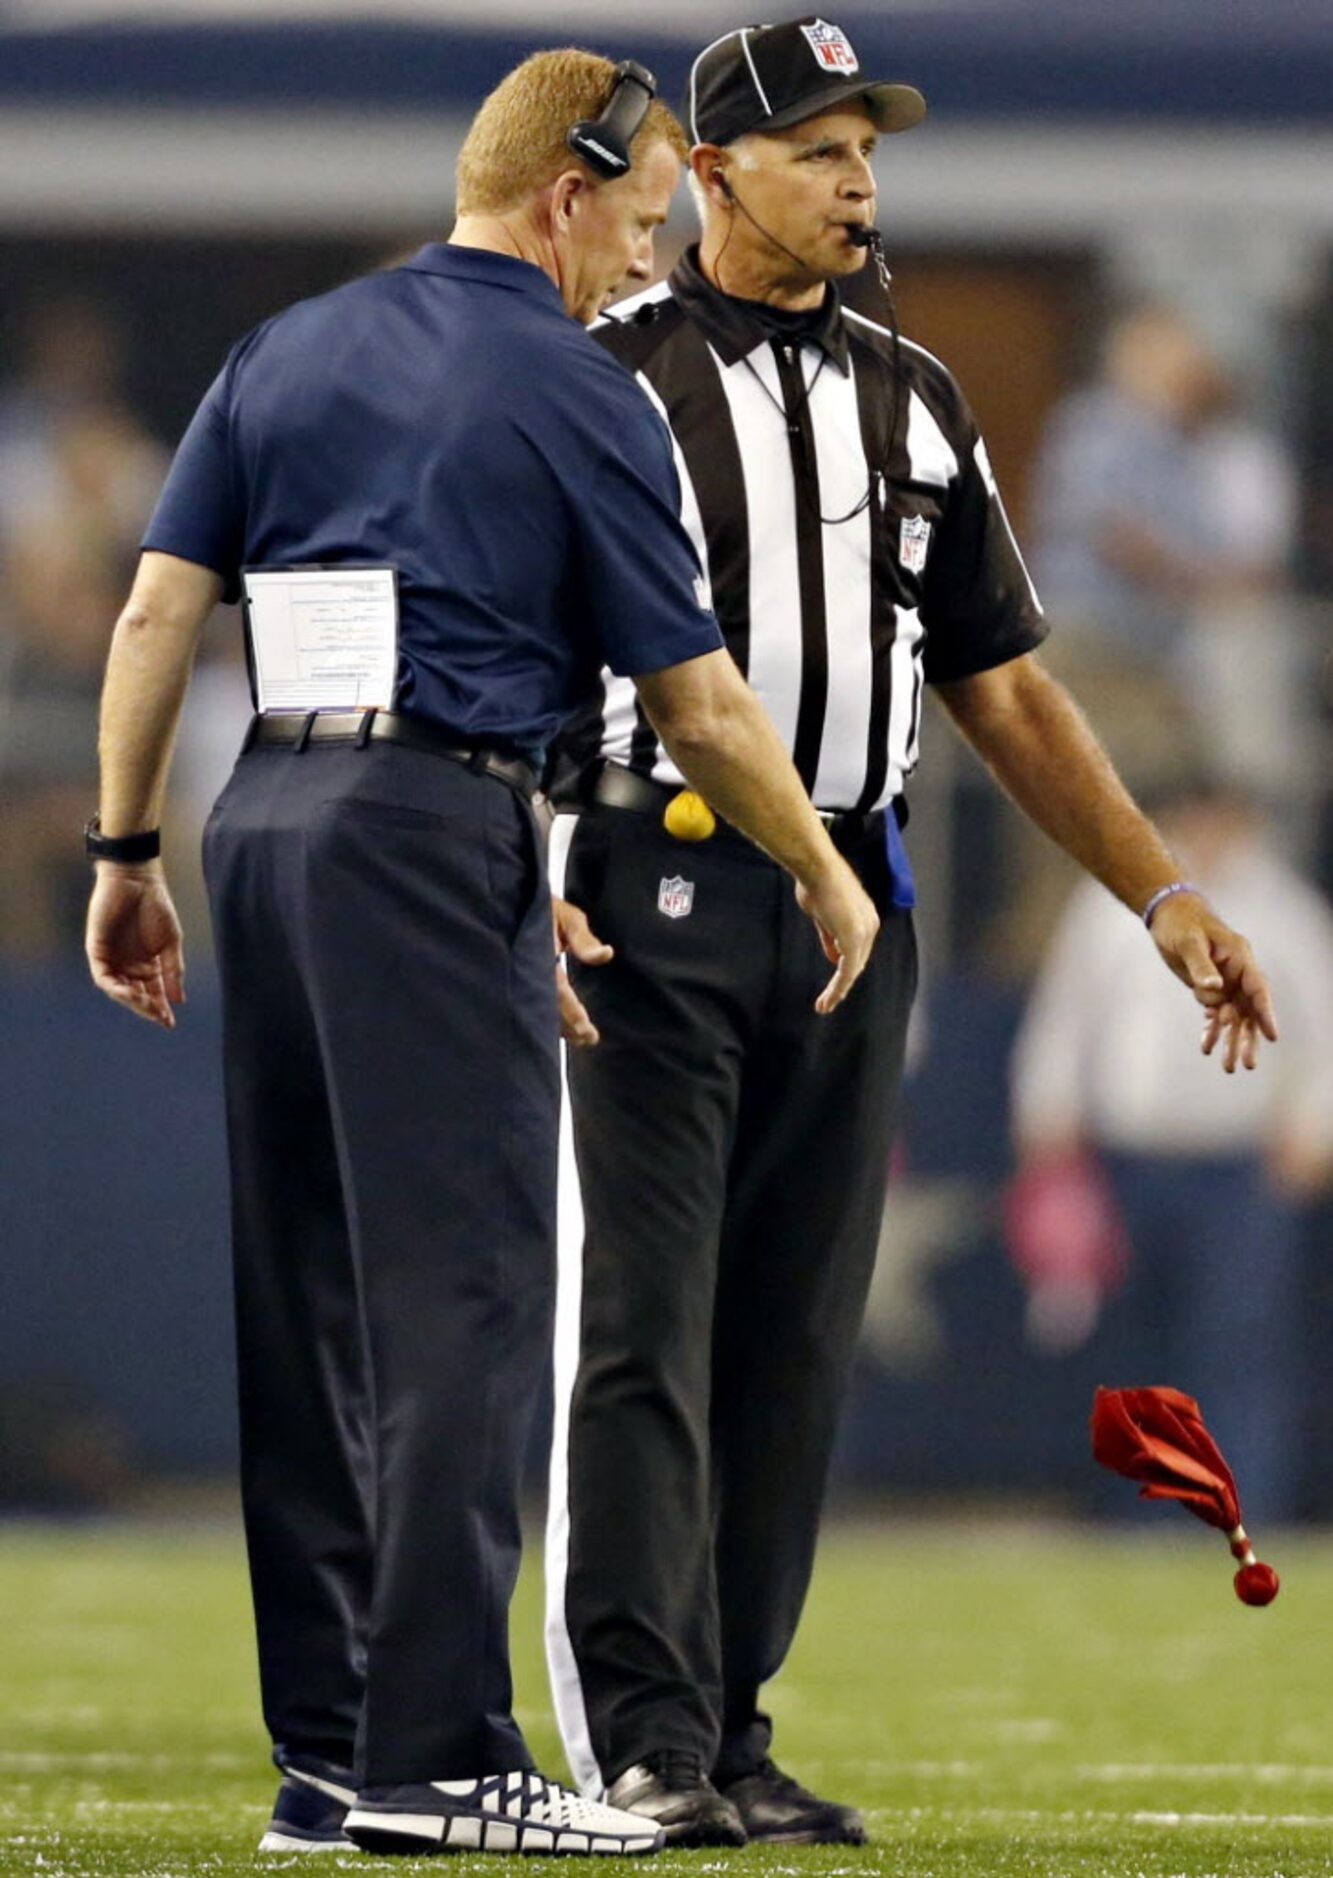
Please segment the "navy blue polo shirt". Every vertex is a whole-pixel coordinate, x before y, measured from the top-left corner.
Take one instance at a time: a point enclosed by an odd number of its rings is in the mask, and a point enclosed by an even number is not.
[[[236,346],[186,431],[142,545],[215,569],[235,602],[243,565],[390,563],[398,569],[400,613],[399,707],[429,717],[463,738],[540,748],[593,689],[602,664],[629,676],[658,670],[721,647],[693,548],[679,521],[679,484],[667,431],[640,387],[566,312],[555,285],[538,267],[506,255],[432,243],[407,263],[286,309]]]

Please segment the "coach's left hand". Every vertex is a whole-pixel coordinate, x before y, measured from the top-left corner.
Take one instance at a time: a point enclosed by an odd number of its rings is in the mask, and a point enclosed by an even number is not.
[[[99,860],[87,921],[86,952],[94,983],[112,999],[139,1016],[166,1029],[175,1028],[174,1006],[184,1003],[184,963],[181,927],[159,861],[129,867]]]

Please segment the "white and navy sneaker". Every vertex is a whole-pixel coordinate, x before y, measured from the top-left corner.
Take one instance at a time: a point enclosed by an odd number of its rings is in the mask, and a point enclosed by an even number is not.
[[[299,1853],[355,1849],[343,1829],[345,1817],[357,1794],[349,1772],[317,1757],[291,1754],[279,1747],[273,1757],[282,1774],[272,1816],[257,1849],[264,1853]]]
[[[419,1784],[366,1789],[359,1794],[344,1823],[347,1836],[362,1850],[374,1853],[431,1854],[462,1849],[529,1854],[649,1854],[661,1849],[665,1837],[653,1822],[584,1798],[533,1771],[515,1771],[469,1780],[444,1780]]]

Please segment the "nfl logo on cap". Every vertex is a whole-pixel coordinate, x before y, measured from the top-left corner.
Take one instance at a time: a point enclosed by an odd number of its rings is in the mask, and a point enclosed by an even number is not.
[[[825,69],[838,73],[855,73],[859,68],[859,62],[850,43],[840,28],[821,19],[800,27],[818,62]]]

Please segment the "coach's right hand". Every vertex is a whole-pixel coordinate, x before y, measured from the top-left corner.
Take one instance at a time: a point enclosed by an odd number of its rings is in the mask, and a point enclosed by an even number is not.
[[[841,1003],[867,964],[880,924],[875,907],[849,864],[835,852],[832,863],[812,882],[798,882],[795,892],[799,906],[814,922],[826,956],[837,968],[814,1005],[820,1015],[829,1013]]]
[[[880,922],[854,871],[832,846],[788,753],[761,704],[727,651],[721,649],[635,679],[641,703],[688,784],[718,813],[777,860],[798,882],[798,904],[815,922],[825,954],[838,968],[814,1005],[819,1014],[828,1014],[844,999],[865,966]]]

